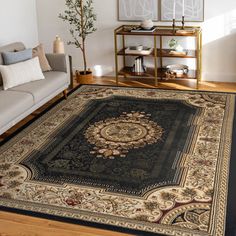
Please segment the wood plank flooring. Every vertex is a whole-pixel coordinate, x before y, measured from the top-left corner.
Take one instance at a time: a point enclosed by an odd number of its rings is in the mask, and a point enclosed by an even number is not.
[[[13,213],[0,212],[0,236],[114,236],[128,236],[128,234],[124,234],[105,230],[98,229],[72,224],[63,223],[44,219],[31,217],[22,215],[12,214]]]
[[[103,230],[94,228],[76,225],[64,223],[21,215],[10,213],[0,212],[0,236],[128,236],[128,234],[121,233]],[[12,128],[2,135],[0,137],[0,141],[3,141],[8,138],[12,136],[18,130],[23,126],[33,119],[34,119],[41,113],[64,95],[61,94],[29,116]],[[209,91],[232,92],[236,92],[236,83],[225,83],[201,82],[199,89]],[[119,86],[136,87],[155,88],[153,85],[153,80],[148,83],[143,80],[121,80]],[[166,89],[194,89],[194,83],[189,82],[167,83],[160,83],[158,87]],[[95,78],[94,84],[109,85],[115,85],[115,80],[111,77],[107,77],[105,78]],[[74,87],[79,85],[75,82]]]

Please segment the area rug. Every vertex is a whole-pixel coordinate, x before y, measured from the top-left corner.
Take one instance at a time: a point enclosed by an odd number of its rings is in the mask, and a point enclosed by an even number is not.
[[[81,87],[66,100],[56,106],[7,143],[0,148],[0,209],[26,214],[121,231],[137,235],[195,235],[210,236],[224,235],[226,230],[227,204],[232,197],[228,192],[232,147],[235,106],[235,94],[222,93],[147,89],[94,86],[85,86]]]

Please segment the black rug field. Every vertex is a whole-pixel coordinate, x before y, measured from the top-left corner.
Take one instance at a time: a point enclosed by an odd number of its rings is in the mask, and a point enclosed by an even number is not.
[[[235,94],[224,93],[163,90],[113,87],[85,85],[76,90],[67,100],[61,102],[9,141],[0,147],[0,210],[13,212],[96,227],[138,235],[200,235],[205,236],[236,235],[236,196],[234,184],[236,177],[236,137]]]

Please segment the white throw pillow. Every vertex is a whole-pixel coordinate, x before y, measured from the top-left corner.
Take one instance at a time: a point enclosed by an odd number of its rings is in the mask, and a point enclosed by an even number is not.
[[[29,82],[39,80],[45,79],[40,66],[39,59],[40,58],[36,57],[35,58],[22,62],[10,65],[4,66],[6,65],[0,65],[0,70],[2,77],[4,90]]]

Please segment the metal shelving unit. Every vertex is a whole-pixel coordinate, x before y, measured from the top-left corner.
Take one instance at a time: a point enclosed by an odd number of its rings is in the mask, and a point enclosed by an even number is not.
[[[158,86],[158,82],[165,80],[165,72],[163,66],[163,58],[192,58],[196,59],[196,70],[189,70],[188,74],[177,76],[175,80],[171,80],[171,82],[178,80],[196,80],[196,88],[198,89],[201,78],[202,72],[202,31],[200,27],[189,26],[184,29],[193,29],[193,32],[177,33],[169,26],[157,26],[157,29],[153,32],[130,32],[129,28],[138,27],[135,25],[123,25],[114,30],[115,50],[115,62],[116,76],[116,80],[117,86],[119,83],[119,77],[122,76],[126,78],[131,77],[154,78],[155,82],[155,86]],[[188,50],[188,55],[176,55],[170,54],[170,49],[163,48],[163,38],[167,36],[178,37],[194,37],[196,42],[196,50]],[[125,53],[126,45],[126,36],[132,36],[136,37],[138,36],[153,37],[153,45],[154,45],[152,53],[150,55],[134,54],[130,53],[128,54]],[[149,57],[153,58],[154,65],[153,68],[147,68],[147,71],[144,73],[138,73],[132,72],[132,68],[126,65],[126,56],[138,56]],[[123,57],[123,66],[120,70],[119,67],[118,58],[119,56]],[[122,48],[118,50],[118,43],[119,37],[121,37],[122,43]],[[161,38],[160,39],[160,44],[161,45],[157,46],[157,37]],[[176,31],[181,28],[176,27]]]

